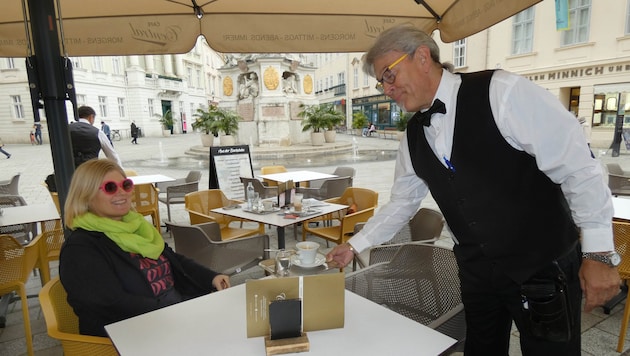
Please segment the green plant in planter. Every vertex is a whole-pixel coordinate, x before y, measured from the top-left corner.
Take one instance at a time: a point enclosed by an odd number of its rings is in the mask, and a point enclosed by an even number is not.
[[[173,130],[174,123],[174,119],[171,110],[168,110],[160,117],[159,121],[161,124],[164,130]]]
[[[409,120],[412,118],[415,113],[411,112],[404,112],[406,113],[401,113],[400,119],[396,122],[396,127],[398,131],[405,131],[406,128]]]
[[[341,113],[335,110],[333,104],[328,104],[308,106],[301,104],[302,111],[298,112],[298,117],[302,117],[303,132],[311,130],[314,132],[321,132],[321,130],[326,129],[332,130],[334,126],[340,124],[345,120],[345,116]]]
[[[362,112],[354,112],[353,115],[352,128],[355,129],[361,129],[367,125],[368,120],[366,115]]]
[[[214,126],[218,131],[223,131],[225,135],[233,135],[237,133],[239,128],[239,122],[242,119],[240,115],[233,111],[221,108],[217,108],[217,112],[218,114]]]
[[[211,134],[215,137],[218,137],[219,129],[215,126],[218,118],[218,108],[212,104],[209,108],[198,108],[195,114],[194,113],[195,120],[192,124],[192,128],[196,130],[200,130],[206,134]]]

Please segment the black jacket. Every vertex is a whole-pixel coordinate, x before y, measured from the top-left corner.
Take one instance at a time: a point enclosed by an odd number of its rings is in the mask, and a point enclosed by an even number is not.
[[[79,318],[80,333],[87,335],[106,336],[105,325],[161,308],[171,303],[155,296],[149,283],[128,252],[121,250],[115,243],[102,233],[77,229],[71,233],[61,249],[59,271],[61,281],[68,294],[68,301]],[[182,296],[184,300],[207,294],[215,290],[212,284],[213,278],[218,274],[175,252],[166,243],[163,254],[170,262],[175,283],[175,288]]]

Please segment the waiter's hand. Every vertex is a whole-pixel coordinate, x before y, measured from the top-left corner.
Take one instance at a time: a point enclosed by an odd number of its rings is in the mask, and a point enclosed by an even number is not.
[[[583,259],[579,274],[580,282],[585,298],[584,311],[589,312],[594,308],[603,305],[619,293],[621,281],[618,272],[617,268],[611,267],[603,263],[596,261],[587,259]]]
[[[333,248],[326,256],[326,261],[329,267],[338,268],[342,268],[349,264],[353,260],[354,256],[354,250],[349,243],[344,243]]]
[[[218,275],[213,278],[212,285],[219,291],[226,289],[230,287],[230,281],[228,276],[220,274],[221,275]]]

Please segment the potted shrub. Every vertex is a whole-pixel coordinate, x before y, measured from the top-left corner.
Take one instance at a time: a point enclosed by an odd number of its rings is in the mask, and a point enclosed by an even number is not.
[[[217,116],[217,106],[212,105],[208,108],[203,107],[197,109],[196,113],[194,114],[195,120],[191,125],[193,129],[198,130],[202,132],[201,140],[204,147],[209,147],[213,146],[214,138],[219,136],[219,130],[216,126]]]
[[[357,112],[353,113],[353,119],[352,124],[353,134],[355,134],[354,129],[359,131],[356,134],[360,134],[362,129],[367,126],[368,120],[367,116],[362,112]]]
[[[161,123],[164,137],[165,136],[174,134],[173,133],[174,121],[171,110],[168,110],[160,117],[159,122]]]
[[[234,145],[236,141],[234,135],[238,132],[239,126],[239,122],[242,118],[235,112],[230,110],[219,108],[217,108],[217,117],[214,126],[219,131],[221,131],[225,134],[220,137],[220,144],[223,146],[227,146]]]
[[[326,125],[324,133],[325,138],[325,142],[330,143],[334,143],[336,139],[336,132],[335,128],[345,122],[345,116],[343,113],[336,110],[333,105],[329,104],[325,106],[325,119]]]
[[[402,111],[399,119],[396,123],[396,128],[398,131],[397,135],[397,139],[400,140],[404,134],[405,130],[406,130],[409,119],[411,119],[415,113],[406,112],[404,113],[403,114]]]
[[[322,146],[325,140],[323,130],[327,126],[325,110],[324,106],[312,105],[314,106],[307,106],[300,104],[301,111],[297,115],[303,119],[302,123],[303,127],[302,131],[305,132],[311,130],[311,144],[314,146]]]

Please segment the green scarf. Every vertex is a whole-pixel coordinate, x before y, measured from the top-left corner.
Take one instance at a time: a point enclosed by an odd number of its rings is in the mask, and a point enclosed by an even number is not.
[[[89,212],[74,218],[72,229],[81,228],[90,231],[102,232],[110,239],[114,242],[124,251],[132,253],[136,253],[155,260],[160,256],[164,248],[164,241],[161,235],[153,225],[143,218],[145,217],[135,211],[131,211],[122,217],[122,221],[101,217]]]

